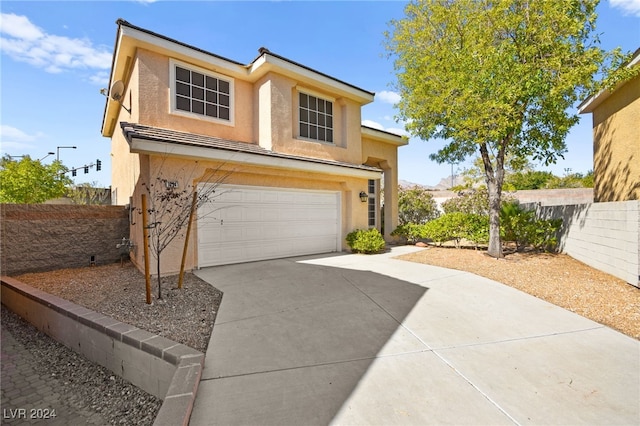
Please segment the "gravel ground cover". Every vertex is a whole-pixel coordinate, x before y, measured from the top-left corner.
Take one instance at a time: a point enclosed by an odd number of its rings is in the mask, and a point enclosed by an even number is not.
[[[205,353],[222,296],[220,291],[189,272],[184,275],[183,289],[177,289],[177,275],[162,278],[162,299],[158,299],[157,279],[151,278],[152,304],[146,304],[145,277],[130,263],[83,268],[63,269],[49,272],[24,274],[14,277],[24,283],[118,320],[191,347]]]
[[[2,370],[2,405],[6,411],[23,407],[36,408],[47,407],[56,411],[56,418],[52,420],[41,420],[41,424],[67,422],[82,424],[152,425],[161,404],[161,400],[145,392],[116,375],[109,370],[95,364],[41,332],[12,312],[2,307],[1,312],[3,342],[7,342],[4,333],[10,333],[17,345],[21,345],[27,351],[29,360],[19,359],[19,363],[28,363],[30,370],[22,373],[13,370],[11,360],[3,357]],[[8,386],[7,381],[13,381],[12,391],[25,389],[21,386],[30,386],[20,374],[27,374],[30,378],[37,377],[41,387],[45,386],[51,391],[41,400],[44,395],[30,393],[29,395],[8,395],[4,393]],[[30,424],[31,420],[6,421],[7,423]],[[16,396],[25,400],[18,404],[10,403]]]
[[[400,256],[400,259],[470,272],[505,284],[610,327],[640,341],[640,289],[610,275],[590,267],[564,254],[536,253],[517,253],[507,254],[504,259],[494,259],[481,250],[435,247],[431,246],[420,251]]]
[[[140,328],[189,346],[205,353],[222,296],[221,292],[192,274],[185,274],[183,288],[177,290],[177,276],[162,278],[162,299],[157,298],[157,280],[152,280],[153,297],[151,305],[146,304],[145,280],[143,275],[129,263],[102,266],[24,274],[14,277],[29,285]],[[94,364],[40,332],[34,327],[3,307],[2,312],[2,328],[8,330],[16,341],[24,345],[36,357],[39,373],[50,375],[50,380],[64,390],[64,403],[87,413],[95,412],[109,424],[138,425],[152,424],[163,401],[138,388],[104,368]]]

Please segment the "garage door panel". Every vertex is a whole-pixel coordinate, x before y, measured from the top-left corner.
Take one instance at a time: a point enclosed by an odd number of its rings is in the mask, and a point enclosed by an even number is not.
[[[303,191],[273,188],[230,186],[220,186],[213,203],[208,203],[199,210],[199,216],[208,212],[207,217],[198,221],[198,258],[200,267],[292,256],[335,251],[339,249],[339,193],[335,192]]]

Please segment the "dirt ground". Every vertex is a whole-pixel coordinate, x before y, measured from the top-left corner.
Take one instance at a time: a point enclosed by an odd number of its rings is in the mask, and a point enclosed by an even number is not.
[[[429,247],[418,252],[400,256],[401,259],[470,272],[503,283],[617,330],[640,341],[640,289],[610,275],[590,267],[564,254],[534,253],[515,253],[506,255],[504,259],[497,260],[489,256],[482,250]]]

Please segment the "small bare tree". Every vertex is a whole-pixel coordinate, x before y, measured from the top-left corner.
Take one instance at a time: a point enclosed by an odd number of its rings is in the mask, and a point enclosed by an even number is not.
[[[164,250],[178,237],[183,237],[192,213],[197,215],[200,207],[215,200],[222,192],[218,191],[219,187],[228,177],[233,172],[221,170],[221,166],[212,170],[208,168],[203,176],[195,180],[195,174],[198,168],[197,161],[189,171],[185,166],[177,173],[169,178],[163,175],[161,166],[158,175],[149,183],[143,182],[142,186],[148,197],[147,211],[149,218],[148,224],[149,238],[148,244],[156,259],[156,266],[158,289],[158,298],[162,300],[161,265],[161,256]],[[217,209],[210,209],[206,215],[216,213]],[[183,187],[179,187],[181,182],[185,183]],[[143,214],[140,208],[138,213]],[[196,219],[202,219],[198,215]]]

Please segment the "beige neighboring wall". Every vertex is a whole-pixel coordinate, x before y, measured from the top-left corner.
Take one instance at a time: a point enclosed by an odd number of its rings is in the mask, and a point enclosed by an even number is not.
[[[579,113],[592,113],[593,124],[594,202],[606,202],[636,200],[640,199],[640,74],[636,76],[620,84],[612,90],[606,90],[585,100],[579,108]],[[640,48],[632,58],[627,67],[640,67]]]
[[[594,198],[596,202],[640,200],[640,76],[628,82],[617,90],[599,106],[593,110],[594,134]]]

